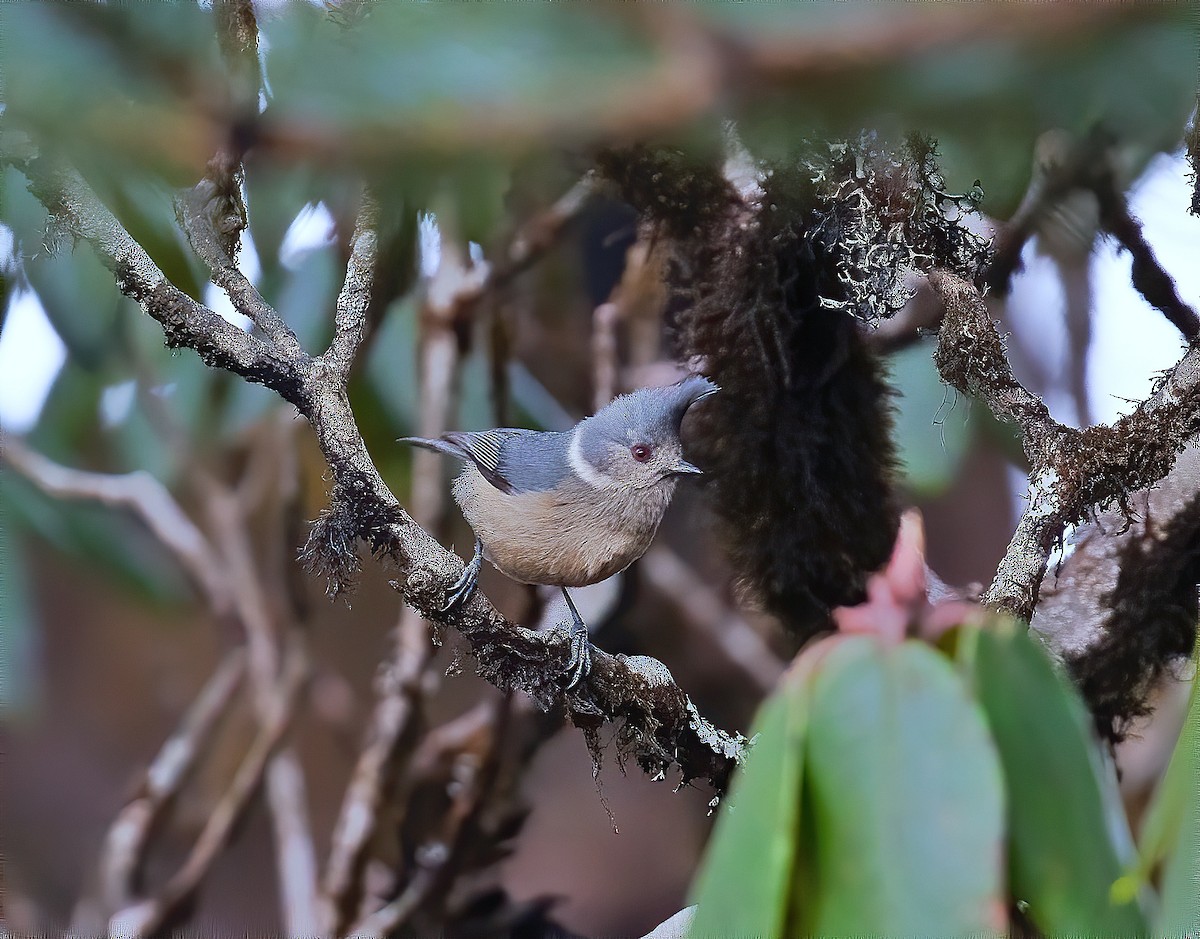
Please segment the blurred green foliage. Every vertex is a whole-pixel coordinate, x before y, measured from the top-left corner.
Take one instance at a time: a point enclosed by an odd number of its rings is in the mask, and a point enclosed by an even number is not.
[[[805,650],[755,721],[758,740],[729,797],[697,879],[694,898],[700,905],[690,935],[977,935],[1003,932],[1007,909],[1018,908],[1045,935],[1111,935],[1176,934],[1196,926],[1194,891],[1183,886],[1195,871],[1195,793],[1200,774],[1193,737],[1200,717],[1195,702],[1160,799],[1170,803],[1159,826],[1164,845],[1155,856],[1164,861],[1162,910],[1145,877],[1128,890],[1121,873],[1133,860],[1126,821],[1081,700],[1025,629],[1015,622],[994,621],[985,627],[960,627],[943,640],[940,650],[913,640],[891,647],[872,637],[833,637]]]
[[[891,381],[897,392],[895,404],[895,433],[905,485],[914,496],[922,498],[935,496],[946,489],[956,477],[970,445],[974,431],[972,402],[943,383],[932,360],[930,343],[920,343],[898,352],[889,359]]]
[[[1163,935],[1184,935],[1200,926],[1200,823],[1200,718],[1200,685],[1193,679],[1191,698],[1182,731],[1165,774],[1157,789],[1142,825],[1137,864],[1115,888],[1114,893],[1120,896],[1143,890],[1160,865],[1162,905],[1159,927]],[[1193,657],[1193,667],[1200,665],[1200,645]]]
[[[546,205],[563,192],[563,179],[587,167],[591,148],[645,134],[710,147],[731,119],[754,156],[785,160],[798,138],[855,136],[864,126],[896,139],[913,130],[937,137],[948,189],[962,192],[981,179],[988,213],[1005,218],[1026,190],[1036,138],[1050,128],[1084,132],[1101,122],[1120,139],[1132,174],[1157,150],[1176,147],[1194,101],[1195,37],[1189,11],[1181,4],[1084,11],[1082,5],[709,3],[696,5],[377,3],[334,17],[306,2],[274,7],[261,22],[267,106],[256,118],[231,114],[211,12],[194,3],[77,4],[24,1],[0,5],[4,121],[75,164],[175,284],[199,299],[208,279],[175,226],[171,190],[194,183],[217,148],[233,137],[247,146],[246,193],[262,291],[313,352],[328,339],[358,179],[367,177],[387,209],[397,286],[350,392],[368,444],[389,478],[403,470],[394,438],[413,429],[419,287],[413,288],[417,214],[436,207],[455,220],[460,236],[490,248],[515,226],[524,208],[511,205],[514,174],[524,180],[524,203]],[[1195,748],[1174,760],[1133,890],[1112,892],[1128,863],[1078,700],[1037,649],[1014,629],[986,635],[963,629],[955,658],[912,643],[886,650],[862,638],[795,670],[760,712],[758,743],[721,819],[698,885],[697,935],[912,931],[938,935],[996,930],[1005,904],[1020,900],[1043,932],[1129,933],[1194,923],[1197,820]],[[7,168],[0,180],[0,219],[15,233],[24,286],[35,291],[70,352],[29,441],[52,459],[114,471],[146,468],[170,485],[184,460],[218,454],[278,402],[272,393],[204,367],[194,354],[166,351],[158,328],[123,299],[89,248],[62,243],[51,215],[28,194],[22,176]],[[0,621],[9,653],[32,643],[30,598],[19,590],[19,541],[32,533],[159,602],[186,595],[181,577],[135,522],[105,510],[50,500],[5,473]],[[941,386],[923,347],[896,356],[899,441],[911,491],[934,495],[953,479],[972,434],[968,409]],[[487,359],[476,343],[464,366],[461,425],[491,424]],[[280,249],[297,216],[320,203],[338,230],[290,265]],[[100,412],[106,390],[130,382],[139,389],[127,414],[105,427]],[[152,411],[162,401],[186,447],[168,445]],[[1163,864],[1161,919],[1155,919],[1145,878]],[[4,677],[4,706],[23,694],[19,680]],[[1187,740],[1200,733],[1193,701]],[[530,419],[518,393],[515,421]]]

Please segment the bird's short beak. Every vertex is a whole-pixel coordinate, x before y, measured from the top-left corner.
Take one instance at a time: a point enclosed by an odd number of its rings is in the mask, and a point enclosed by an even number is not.
[[[703,471],[694,465],[684,460],[680,460],[672,467],[672,473],[678,475],[703,475]]]

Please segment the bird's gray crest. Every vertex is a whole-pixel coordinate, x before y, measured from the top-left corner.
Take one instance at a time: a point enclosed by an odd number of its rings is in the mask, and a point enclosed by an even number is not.
[[[580,452],[593,466],[602,467],[611,443],[631,444],[644,442],[660,446],[678,441],[681,423],[688,409],[699,400],[719,391],[719,386],[702,376],[691,375],[674,385],[638,389],[615,399],[581,425],[580,432]]]

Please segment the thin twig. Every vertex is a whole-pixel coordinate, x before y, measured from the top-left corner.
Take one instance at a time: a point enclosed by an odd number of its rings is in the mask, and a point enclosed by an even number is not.
[[[150,832],[189,776],[219,721],[231,705],[245,673],[246,657],[244,648],[238,648],[229,653],[210,678],[174,733],[165,743],[147,769],[142,787],[137,796],[120,811],[110,826],[104,840],[99,873],[101,900],[109,911],[121,910],[132,902],[134,884]]]
[[[346,790],[334,831],[322,889],[324,909],[323,920],[326,933],[340,936],[356,910],[369,843],[377,825],[379,813],[398,768],[397,761],[411,726],[422,675],[431,653],[428,633],[419,619],[405,618],[396,633],[396,649],[391,659],[382,665],[376,681],[377,702],[371,717],[364,745]]]
[[[135,937],[155,932],[197,888],[227,842],[232,828],[244,812],[260,784],[270,758],[285,738],[296,712],[296,700],[307,672],[306,656],[300,647],[292,646],[285,655],[269,712],[228,788],[214,809],[186,861],[156,896],[117,912],[109,923],[109,932],[114,935]]]
[[[1113,186],[1097,191],[1101,206],[1101,223],[1132,255],[1131,282],[1147,302],[1162,312],[1190,343],[1200,337],[1200,316],[1180,295],[1174,280],[1159,263],[1144,235],[1141,223],[1131,215],[1126,197]]]
[[[524,224],[512,239],[505,254],[494,266],[488,286],[494,288],[504,286],[529,267],[558,242],[562,229],[579,214],[596,191],[597,181],[592,173],[587,173],[549,207]]]
[[[1180,297],[1174,281],[1158,261],[1145,238],[1140,222],[1132,216],[1121,183],[1113,150],[1114,141],[1101,129],[1077,140],[1064,131],[1049,131],[1039,138],[1029,187],[1012,219],[1000,229],[994,243],[994,256],[987,275],[988,285],[1001,294],[1007,292],[1012,275],[1021,266],[1020,255],[1025,244],[1045,222],[1049,213],[1058,205],[1080,190],[1092,193],[1099,204],[1099,224],[1129,251],[1133,260],[1131,279],[1134,286],[1150,304],[1160,310],[1189,342],[1200,337],[1200,316]],[[1088,238],[1089,244],[1096,232],[1091,230]]]
[[[676,604],[689,628],[701,634],[721,652],[726,660],[743,673],[761,694],[770,691],[783,671],[785,665],[752,626],[723,602],[716,592],[671,549],[658,544],[650,549],[639,562],[638,569],[654,588]]]
[[[621,312],[619,306],[610,300],[595,307],[592,319],[592,338],[591,349],[593,365],[593,410],[598,411],[610,402],[617,393],[617,349],[616,328]]]
[[[348,930],[347,936],[386,936],[401,926],[422,906],[444,891],[459,861],[464,841],[497,774],[499,749],[508,715],[510,698],[497,701],[483,702],[458,719],[442,726],[427,735],[413,765],[440,763],[449,755],[456,767],[449,774],[455,783],[450,807],[442,816],[440,826],[423,851],[417,850],[418,867],[398,897],[362,919]]]
[[[211,479],[203,486],[216,543],[223,558],[238,620],[246,633],[253,679],[255,708],[260,722],[265,725],[270,718],[278,672],[279,645],[282,641],[263,587],[264,579],[256,561],[256,554],[247,529],[244,500]],[[316,902],[317,864],[305,800],[304,777],[294,748],[285,745],[271,759],[266,778],[266,793],[276,840],[283,916],[289,935],[306,935],[318,929]],[[288,643],[301,649],[306,641],[298,629],[289,629]]]
[[[212,609],[220,615],[230,609],[231,599],[220,563],[208,541],[162,484],[149,473],[141,470],[125,474],[104,474],[67,468],[30,449],[16,437],[6,434],[0,457],[47,494],[57,498],[94,501],[132,511],[171,553],[201,592]]]
[[[191,189],[179,195],[175,202],[178,219],[193,249],[209,268],[214,283],[224,291],[237,311],[251,320],[279,351],[290,357],[297,357],[303,354],[298,338],[239,268],[234,257],[229,254],[223,239],[225,233],[219,226],[219,214],[226,201],[219,184],[207,175]]]

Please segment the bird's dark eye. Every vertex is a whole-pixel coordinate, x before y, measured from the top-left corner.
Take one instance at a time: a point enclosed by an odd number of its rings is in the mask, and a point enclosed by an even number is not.
[[[652,455],[652,448],[646,444],[640,443],[632,446],[630,449],[631,454],[636,461],[644,463],[648,461]]]

